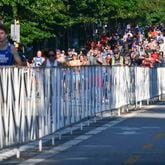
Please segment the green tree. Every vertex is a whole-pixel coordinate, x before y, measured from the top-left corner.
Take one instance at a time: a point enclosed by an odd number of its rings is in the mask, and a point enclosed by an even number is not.
[[[104,23],[110,22],[116,20],[120,20],[125,21],[130,20],[137,23],[151,24],[154,23],[165,22],[165,16],[164,18],[165,8],[165,1],[163,0],[108,0],[11,0],[1,0],[0,4],[1,14],[1,19],[3,18],[5,23],[10,27],[10,24],[14,22],[14,17],[18,16],[20,20],[21,30],[21,42],[31,43],[35,40],[39,40],[50,37],[56,35],[61,34],[65,35],[67,29],[79,24],[97,23],[99,19]]]

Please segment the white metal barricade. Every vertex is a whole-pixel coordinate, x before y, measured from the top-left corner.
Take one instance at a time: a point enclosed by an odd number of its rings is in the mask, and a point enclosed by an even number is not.
[[[38,139],[55,132],[61,129],[76,123],[86,118],[95,117],[96,114],[108,110],[117,109],[123,106],[131,104],[135,105],[140,102],[158,96],[160,96],[165,93],[165,77],[163,76],[165,72],[165,68],[155,68],[153,69],[137,67],[132,68],[126,67],[112,67],[100,66],[83,66],[85,67],[61,68],[6,68],[0,68],[0,145],[0,149],[15,144],[22,144],[22,143]]]

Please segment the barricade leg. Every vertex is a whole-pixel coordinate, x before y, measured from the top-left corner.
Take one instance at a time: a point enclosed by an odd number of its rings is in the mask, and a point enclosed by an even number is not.
[[[71,136],[73,133],[73,129],[71,124],[70,131]]]
[[[52,146],[56,145],[55,144],[55,135],[52,135]]]
[[[126,108],[126,112],[129,112],[129,109],[127,104]]]
[[[39,152],[42,152],[42,140],[40,138],[39,143]]]
[[[142,107],[142,101],[140,101],[139,106],[141,109]]]
[[[103,112],[101,112],[100,117],[102,121],[103,118]]]
[[[118,116],[122,115],[121,114],[121,111],[119,107],[118,112]]]
[[[82,132],[83,128],[83,123],[81,121],[80,125],[80,129]]]
[[[111,116],[114,117],[115,115],[115,114],[114,110],[111,110]]]
[[[149,99],[147,99],[147,105],[149,105]]]
[[[90,121],[88,116],[88,126],[90,126]]]
[[[62,138],[62,135],[63,134],[59,133],[59,140],[63,139]]]
[[[20,159],[20,147],[17,147],[16,152],[16,159]]]
[[[122,108],[121,106],[121,112],[124,113],[125,111],[124,105]]]
[[[136,101],[135,106],[135,110],[137,110],[138,104]]]
[[[94,118],[94,123],[96,123],[97,122],[96,115]]]

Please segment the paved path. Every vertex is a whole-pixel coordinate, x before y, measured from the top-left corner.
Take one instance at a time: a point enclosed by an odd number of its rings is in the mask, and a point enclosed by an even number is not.
[[[0,163],[1,164],[24,164],[51,165],[121,165],[127,165],[131,164],[142,165],[165,165],[165,102],[161,102],[156,105],[149,106],[146,110],[141,110],[127,115],[123,118],[118,118],[118,119],[106,122],[99,127],[94,128],[86,132],[82,135],[77,136],[61,145],[57,147],[53,147],[36,156],[25,159],[17,160],[13,158]]]

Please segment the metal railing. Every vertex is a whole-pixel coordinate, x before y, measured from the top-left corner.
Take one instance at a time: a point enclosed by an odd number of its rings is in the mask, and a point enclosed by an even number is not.
[[[41,138],[82,120],[83,119],[92,117],[99,113],[108,110],[118,109],[123,106],[140,104],[144,100],[148,100],[154,97],[160,96],[165,93],[165,77],[163,76],[165,73],[165,68],[157,68],[153,69],[138,67],[117,67],[95,66],[87,66],[83,67],[63,68],[4,68],[0,68],[0,145],[0,149],[17,143],[21,144],[27,142]]]

